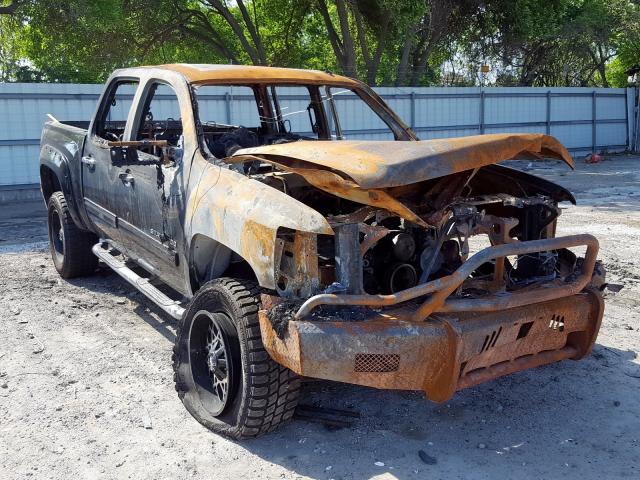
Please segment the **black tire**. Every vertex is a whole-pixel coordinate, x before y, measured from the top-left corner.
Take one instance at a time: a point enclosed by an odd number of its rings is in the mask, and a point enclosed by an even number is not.
[[[203,425],[214,432],[238,439],[255,437],[274,430],[291,418],[297,405],[300,388],[300,379],[295,373],[273,361],[263,347],[258,319],[259,291],[254,283],[230,278],[220,278],[207,283],[196,293],[178,326],[173,354],[174,382],[179,396],[189,413]],[[226,377],[226,395],[221,385]]]
[[[91,250],[92,246],[98,241],[94,234],[78,229],[71,216],[64,196],[62,192],[54,192],[48,200],[48,229],[50,250],[54,265],[59,274],[66,279],[93,274],[98,264],[98,260]]]

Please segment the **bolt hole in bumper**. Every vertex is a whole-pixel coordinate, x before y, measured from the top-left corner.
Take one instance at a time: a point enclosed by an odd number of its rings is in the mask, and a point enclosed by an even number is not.
[[[604,309],[602,293],[591,284],[598,248],[597,240],[588,234],[500,245],[486,248],[470,258],[452,275],[391,295],[318,295],[307,300],[289,322],[287,332],[279,338],[268,316],[268,308],[278,299],[265,295],[259,315],[263,344],[275,361],[304,376],[387,389],[423,390],[429,399],[438,402],[446,401],[457,391],[504,375],[566,359],[578,360],[589,353],[596,339]],[[587,251],[579,273],[566,282],[535,286],[508,293],[496,293],[474,298],[450,297],[475,268],[488,261],[506,256],[568,248],[586,245]],[[368,307],[365,319],[359,311],[358,321],[349,321],[347,312],[357,306]],[[336,311],[336,316],[324,314],[327,309]],[[323,305],[323,314],[311,313]]]

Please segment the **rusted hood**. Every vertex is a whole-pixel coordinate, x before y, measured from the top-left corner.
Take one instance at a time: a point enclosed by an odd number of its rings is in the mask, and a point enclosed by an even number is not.
[[[238,150],[234,155],[251,155],[286,163],[294,160],[296,168],[325,168],[344,174],[364,189],[392,187],[414,183],[492,164],[511,159],[528,159],[547,158],[563,160],[573,169],[573,161],[567,149],[554,137],[541,134],[491,134],[456,138],[415,141],[300,141]]]

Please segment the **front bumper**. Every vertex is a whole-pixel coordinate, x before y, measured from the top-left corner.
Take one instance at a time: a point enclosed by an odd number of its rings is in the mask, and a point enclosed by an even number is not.
[[[340,316],[320,318],[308,315],[300,319],[289,321],[285,336],[278,336],[265,310],[258,312],[264,346],[274,360],[303,376],[387,389],[423,390],[429,399],[438,402],[446,401],[458,390],[518,371],[566,359],[580,359],[590,352],[598,333],[604,309],[601,291],[590,283],[594,268],[597,242],[591,237],[595,244],[583,262],[581,273],[572,284],[572,291],[567,295],[567,289],[557,285],[516,295],[516,301],[509,300],[510,294],[497,294],[480,301],[447,301],[447,296],[442,296],[438,306],[423,320],[417,320],[439,290],[421,304],[416,299],[385,309],[372,305],[359,321],[340,320]],[[549,241],[540,241],[545,249]],[[557,244],[561,239],[551,239]]]
[[[287,333],[283,339],[278,337],[264,310],[260,311],[260,325],[265,348],[277,362],[304,376],[387,389],[423,390],[429,399],[438,402],[446,401],[458,390],[518,371],[566,359],[578,360],[589,353],[595,341],[601,322],[604,306],[601,293],[596,289],[588,289],[579,294],[551,301],[489,313],[437,314],[420,323],[404,320],[412,314],[411,308],[379,313],[364,321],[290,321]]]

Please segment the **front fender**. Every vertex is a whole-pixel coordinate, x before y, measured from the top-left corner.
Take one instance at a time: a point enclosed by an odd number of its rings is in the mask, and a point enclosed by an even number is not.
[[[275,250],[277,230],[282,227],[303,232],[332,235],[333,231],[323,215],[302,203],[271,187],[256,180],[251,179],[235,171],[207,162],[201,172],[192,172],[193,177],[199,178],[197,185],[188,196],[187,207],[187,233],[189,239],[199,234],[210,237],[240,255],[252,268],[260,285],[266,288],[276,289],[275,268]]]

